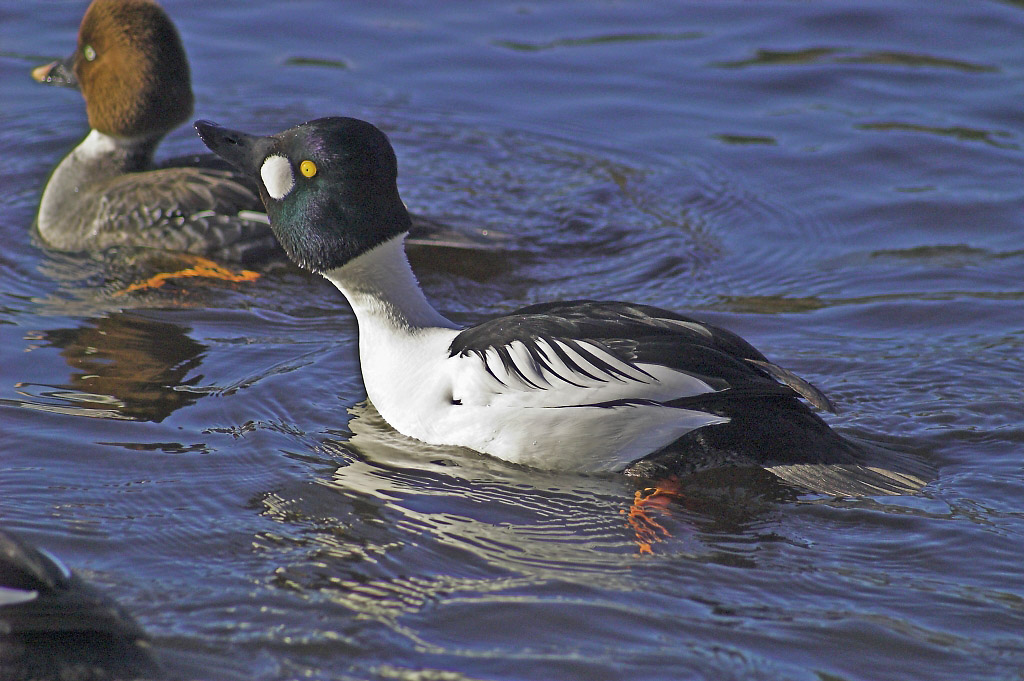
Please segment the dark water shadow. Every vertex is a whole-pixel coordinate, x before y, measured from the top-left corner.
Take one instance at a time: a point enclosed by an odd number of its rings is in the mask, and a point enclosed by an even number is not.
[[[179,388],[195,384],[199,376],[188,377],[201,363],[206,346],[189,337],[187,327],[151,319],[132,312],[119,312],[85,321],[79,326],[26,333],[33,352],[47,348],[57,349],[71,371],[66,381],[46,385],[18,380],[14,387],[25,397],[20,406],[39,410],[103,418],[161,422],[176,410],[196,402],[199,394]],[[7,368],[15,376],[16,367]],[[25,361],[31,361],[31,351]]]

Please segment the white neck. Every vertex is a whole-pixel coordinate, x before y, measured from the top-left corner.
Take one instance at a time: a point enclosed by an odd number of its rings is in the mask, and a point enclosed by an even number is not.
[[[346,297],[353,309],[360,327],[361,337],[374,328],[388,333],[411,334],[424,329],[435,328],[453,329],[458,327],[438,313],[430,304],[420,288],[406,256],[404,245],[405,233],[389,240],[340,267],[323,273]]]
[[[44,190],[40,205],[38,223],[45,238],[50,228],[58,229],[63,221],[73,211],[87,186],[130,172],[135,172],[148,168],[160,137],[116,138],[93,129],[79,145],[63,159],[53,172]]]
[[[155,135],[131,137],[114,137],[93,129],[71,153],[78,163],[91,163],[114,164],[120,172],[137,171],[149,165],[156,147],[163,135]]]
[[[367,395],[387,422],[402,433],[423,439],[423,421],[431,421],[437,409],[452,405],[448,363],[450,342],[459,332],[455,326],[432,308],[418,285],[404,253],[404,233],[363,254],[343,266],[323,273],[347,298],[357,318],[360,367]]]

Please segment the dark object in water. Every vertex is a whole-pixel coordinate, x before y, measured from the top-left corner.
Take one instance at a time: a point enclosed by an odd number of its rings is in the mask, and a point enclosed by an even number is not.
[[[152,656],[146,635],[138,624],[110,598],[102,594],[75,575],[56,557],[0,530],[0,679],[7,681],[58,679],[62,681],[84,681],[153,677],[159,674],[159,667]]]

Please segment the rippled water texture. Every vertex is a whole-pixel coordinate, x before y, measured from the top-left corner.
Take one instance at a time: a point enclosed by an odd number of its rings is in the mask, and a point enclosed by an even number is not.
[[[30,235],[35,208],[49,169],[86,131],[78,95],[32,83],[29,68],[70,51],[85,2],[0,2],[0,517],[4,527],[49,548],[132,611],[148,631],[170,679],[800,679],[1024,679],[1024,499],[1022,123],[1024,4],[988,1],[367,3],[166,1],[192,60],[197,117],[268,133],[318,115],[347,114],[375,121],[390,134],[400,157],[402,195],[417,213],[508,234],[507,251],[499,258],[416,257],[424,289],[446,315],[466,323],[528,303],[564,296],[627,299],[693,312],[739,333],[828,392],[843,409],[831,422],[843,432],[914,452],[939,468],[939,478],[918,497],[841,500],[799,495],[763,478],[711,475],[636,530],[626,514],[637,488],[627,479],[549,473],[517,468],[470,452],[423,447],[390,431],[366,404],[354,351],[356,328],[344,300],[323,281],[283,266],[250,283],[174,282],[155,292],[119,295],[145,268],[132,260],[49,254]],[[199,142],[186,128],[170,136],[163,154],[199,151]]]

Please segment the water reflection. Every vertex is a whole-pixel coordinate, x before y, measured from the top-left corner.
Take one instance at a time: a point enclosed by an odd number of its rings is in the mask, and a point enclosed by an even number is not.
[[[1017,150],[1021,147],[1015,143],[1001,141],[995,138],[1012,139],[1015,134],[1006,130],[993,130],[975,129],[964,126],[955,126],[945,127],[924,125],[916,123],[896,121],[883,121],[858,124],[854,126],[859,130],[883,132],[901,132],[922,133],[952,138],[956,140],[970,142],[980,142],[1001,149]]]
[[[773,525],[779,504],[797,499],[796,493],[762,470],[709,471],[680,481],[678,493],[644,509],[646,520],[634,523],[633,507],[648,483],[617,475],[589,475],[544,471],[517,466],[468,450],[426,445],[391,430],[372,406],[364,403],[352,409],[347,431],[321,443],[313,458],[324,467],[318,479],[268,493],[253,502],[254,508],[285,526],[260,538],[264,549],[290,556],[273,577],[278,586],[299,589],[343,588],[343,599],[358,598],[370,575],[377,591],[395,577],[388,566],[417,565],[417,575],[437,572],[437,579],[487,575],[529,574],[538,577],[599,572],[606,578],[631,570],[643,541],[653,541],[653,554],[684,556],[741,567],[753,567],[753,549],[761,540],[775,540]],[[640,536],[651,527],[658,527],[655,538]],[[410,589],[403,576],[401,590]]]
[[[528,42],[504,39],[492,40],[491,45],[519,52],[535,52],[565,48],[589,47],[620,43],[629,44],[639,44],[651,42],[659,43],[677,41],[692,41],[705,37],[704,33],[697,31],[682,31],[684,32],[610,33],[584,37],[571,37],[541,42]]]
[[[34,240],[36,246],[44,252],[33,277],[45,283],[44,294],[36,293],[33,298],[39,312],[45,314],[90,317],[125,309],[156,308],[184,308],[208,306],[213,299],[222,302],[235,292],[243,296],[251,296],[260,279],[269,273],[292,267],[283,261],[267,263],[261,266],[258,272],[174,252],[164,252],[151,249],[111,248],[101,253],[64,253],[45,250],[45,246]]]
[[[87,416],[160,422],[179,408],[193,404],[201,393],[180,390],[179,386],[194,385],[200,376],[187,377],[200,364],[205,347],[188,336],[188,328],[166,322],[149,319],[137,314],[121,312],[83,322],[82,326],[27,333],[26,339],[38,342],[34,348],[57,348],[72,371],[66,383],[51,385],[17,383],[18,389],[32,401],[22,406]]]
[[[764,471],[734,471],[695,477],[683,484],[683,496],[650,513],[665,531],[649,556],[640,554],[628,513],[639,483],[622,475],[591,476],[526,469],[466,450],[430,446],[406,438],[387,426],[372,406],[364,403],[353,407],[347,427],[311,448],[288,456],[314,469],[311,479],[290,481],[252,499],[250,508],[269,521],[251,543],[264,568],[262,601],[298,595],[309,615],[288,633],[314,645],[320,640],[395,664],[431,664],[422,655],[441,656],[433,662],[443,666],[445,657],[486,650],[502,659],[522,655],[520,631],[533,631],[530,640],[578,651],[580,640],[606,641],[617,632],[635,632],[638,643],[666,616],[662,599],[638,594],[636,586],[655,575],[738,568],[755,575],[780,552],[764,549],[771,544],[799,545],[803,541],[786,536],[779,509],[794,495]],[[693,607],[704,610],[714,597],[701,591],[693,596]]]
[[[999,72],[998,68],[990,65],[973,63],[950,58],[936,57],[931,55],[890,51],[874,51],[861,54],[843,55],[839,48],[816,47],[789,51],[763,49],[757,49],[754,56],[747,59],[717,62],[711,65],[721,68],[741,68],[762,66],[801,65],[815,64],[825,62],[844,63],[953,70],[968,73],[990,73]]]

